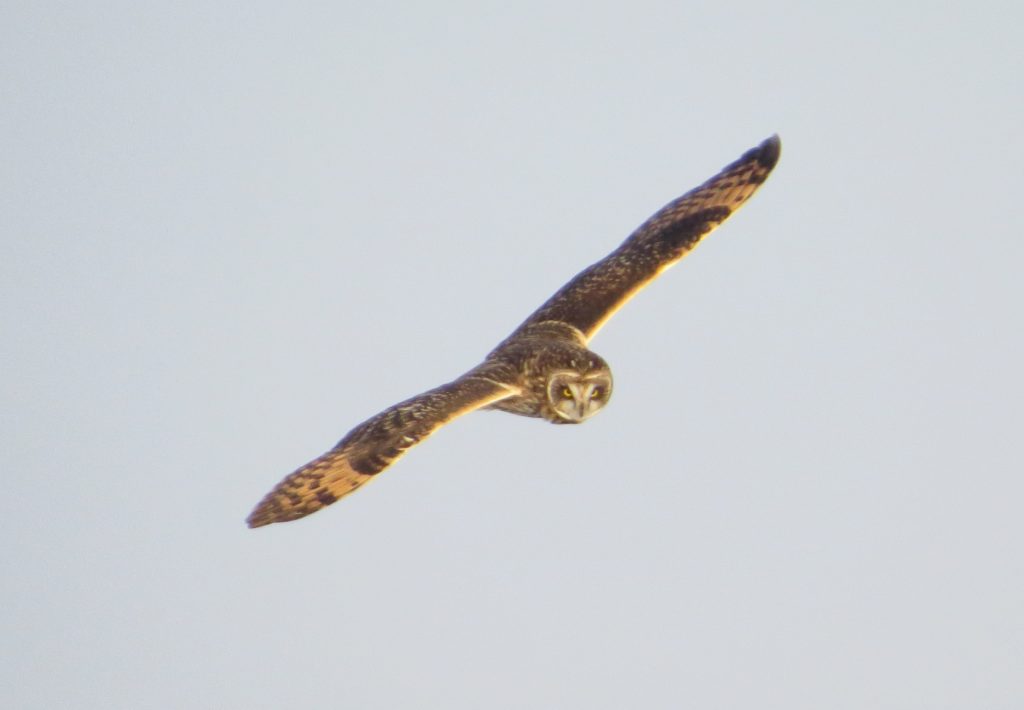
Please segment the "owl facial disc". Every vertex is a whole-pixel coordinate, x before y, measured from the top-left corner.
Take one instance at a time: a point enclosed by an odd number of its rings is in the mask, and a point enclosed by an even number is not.
[[[548,382],[547,395],[552,412],[564,423],[581,423],[601,410],[609,400],[612,389],[612,380],[609,372],[605,371],[592,372],[585,374],[573,371],[560,371],[552,374]]]

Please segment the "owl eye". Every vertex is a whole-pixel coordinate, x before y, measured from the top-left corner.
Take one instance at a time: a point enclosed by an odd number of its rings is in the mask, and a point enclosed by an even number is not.
[[[604,395],[604,390],[600,387],[594,387],[591,392],[591,399],[601,399]]]
[[[573,399],[573,394],[571,390],[568,386],[564,386],[561,391],[561,395],[563,399]]]

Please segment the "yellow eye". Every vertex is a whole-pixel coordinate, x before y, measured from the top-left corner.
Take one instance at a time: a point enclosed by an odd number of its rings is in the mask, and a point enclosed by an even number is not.
[[[561,392],[562,399],[573,399],[573,394],[571,390],[568,386],[564,386]]]
[[[603,389],[599,387],[594,387],[591,392],[591,399],[599,399],[604,395]]]

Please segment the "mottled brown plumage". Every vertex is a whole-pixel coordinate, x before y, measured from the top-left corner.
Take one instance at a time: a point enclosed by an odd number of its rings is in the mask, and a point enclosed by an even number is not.
[[[579,273],[526,320],[476,367],[457,379],[391,407],[354,428],[334,448],[286,477],[259,503],[247,520],[251,528],[301,518],[331,503],[366,483],[445,423],[476,409],[491,408],[525,416],[542,417],[554,423],[581,423],[606,405],[612,390],[611,372],[604,360],[586,347],[605,322],[628,300],[664,270],[681,259],[757,190],[777,163],[780,151],[780,140],[774,135],[719,172],[716,176],[660,209],[608,256]]]
[[[499,366],[486,362],[455,381],[408,399],[371,418],[351,431],[331,450],[286,477],[266,496],[248,518],[249,527],[254,527],[297,519],[330,504],[364,484],[403,455],[407,449],[426,438],[445,423],[463,414],[515,393],[519,390],[492,379],[488,375],[508,376]]]
[[[640,226],[611,254],[579,273],[530,316],[508,339],[514,339],[522,329],[532,324],[550,320],[567,323],[579,329],[588,342],[620,307],[663,271],[681,259],[750,197],[765,180],[777,162],[780,152],[778,136],[773,136],[732,163],[706,182],[666,205]]]

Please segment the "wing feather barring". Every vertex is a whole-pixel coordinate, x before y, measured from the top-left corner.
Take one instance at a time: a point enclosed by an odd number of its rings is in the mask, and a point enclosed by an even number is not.
[[[557,424],[581,423],[604,407],[612,393],[612,373],[603,359],[588,349],[589,341],[618,309],[668,267],[679,261],[756,192],[775,166],[780,154],[780,139],[774,135],[733,162],[708,181],[666,205],[645,222],[608,256],[581,271],[520,325],[477,366],[455,380],[390,407],[355,427],[334,448],[285,477],[256,507],[247,519],[250,528],[297,519],[323,508],[365,484],[446,423],[480,408],[491,408],[525,416],[540,417]]]

